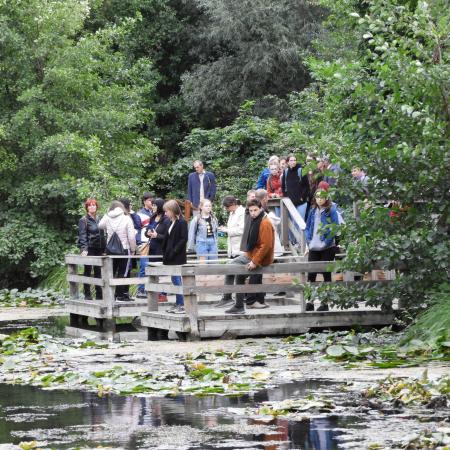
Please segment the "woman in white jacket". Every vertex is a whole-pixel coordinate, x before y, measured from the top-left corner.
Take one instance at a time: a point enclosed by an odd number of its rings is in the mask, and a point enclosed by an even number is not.
[[[227,250],[229,258],[235,258],[243,253],[240,250],[242,236],[244,231],[245,213],[244,207],[238,204],[237,199],[233,196],[229,195],[224,198],[222,204],[229,214],[226,228],[225,226],[219,227],[219,231],[227,233]]]
[[[125,213],[125,208],[121,202],[117,201],[113,201],[110,206],[108,213],[102,218],[99,224],[99,229],[106,229],[108,243],[114,232],[118,235],[123,247],[123,255],[130,255],[134,253],[136,248],[136,241],[135,237],[136,233],[131,217]],[[127,258],[113,258],[113,274],[114,278],[128,278],[131,267],[131,259]],[[129,296],[129,285],[117,286],[115,292],[115,297],[116,301],[129,301],[133,300]]]

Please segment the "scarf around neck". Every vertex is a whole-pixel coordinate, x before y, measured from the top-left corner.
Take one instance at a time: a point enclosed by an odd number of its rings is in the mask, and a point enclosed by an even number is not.
[[[262,212],[254,219],[251,219],[248,236],[247,239],[246,251],[251,251],[256,246],[258,238],[260,226],[262,220],[266,214],[264,210],[260,211]]]

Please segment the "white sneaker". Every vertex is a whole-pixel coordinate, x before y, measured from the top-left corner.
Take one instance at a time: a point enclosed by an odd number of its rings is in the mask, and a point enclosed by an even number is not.
[[[270,308],[268,307],[270,306],[265,303],[261,303],[257,301],[252,304],[247,306],[248,309],[261,309]]]
[[[185,314],[185,310],[184,305],[177,305],[175,309],[172,312],[172,313],[177,314]]]

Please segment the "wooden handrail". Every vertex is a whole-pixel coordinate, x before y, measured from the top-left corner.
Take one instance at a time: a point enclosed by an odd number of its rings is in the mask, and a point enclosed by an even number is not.
[[[245,265],[225,264],[197,264],[175,265],[171,266],[159,264],[154,264],[150,263],[146,268],[146,275],[158,276],[177,275],[181,276],[186,275],[192,276],[201,275],[234,275],[269,274],[297,273],[314,272],[326,272],[332,271],[336,262],[317,261],[315,262],[299,262],[277,263],[264,267],[260,267],[252,271],[248,271]]]
[[[306,226],[306,224],[294,205],[290,199],[286,197],[282,197],[284,198],[281,198],[281,202],[287,209],[290,215],[296,223],[297,223],[301,230],[305,230]]]

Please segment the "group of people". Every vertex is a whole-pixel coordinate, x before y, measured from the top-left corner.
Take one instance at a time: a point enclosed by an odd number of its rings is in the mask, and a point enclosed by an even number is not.
[[[335,258],[335,227],[343,221],[336,204],[330,200],[329,187],[335,184],[340,168],[325,159],[317,162],[317,171],[306,170],[297,162],[295,154],[282,158],[271,156],[257,183],[257,189],[248,191],[245,208],[235,196],[228,195],[223,198],[222,205],[228,214],[227,226],[220,226],[213,212],[213,204],[216,194],[216,179],[213,173],[205,171],[202,161],[196,160],[193,164],[195,171],[188,177],[188,198],[192,205],[193,217],[189,224],[184,219],[179,203],[175,200],[165,201],[148,192],[142,195],[142,206],[137,212],[133,211],[130,199],[124,198],[112,202],[107,213],[101,219],[98,215],[99,204],[93,197],[85,201],[86,215],[80,219],[78,244],[82,255],[96,256],[104,254],[116,254],[124,258],[113,258],[114,277],[120,278],[129,276],[134,259],[125,257],[135,253],[145,256],[139,259],[139,276],[143,277],[149,261],[172,265],[186,264],[187,252],[195,252],[200,261],[218,260],[218,233],[227,234],[227,251],[230,264],[245,265],[249,272],[249,284],[262,284],[262,274],[251,274],[257,268],[272,264],[275,257],[283,253],[277,229],[280,222],[279,211],[268,212],[268,198],[289,197],[306,224],[305,235],[308,244],[310,261],[329,261]],[[238,293],[234,302],[230,294],[225,294],[216,306],[220,308],[230,306],[225,312],[229,314],[243,314],[246,308],[267,308],[264,293],[248,295]],[[115,299],[120,302],[132,301],[127,286],[116,286]],[[176,296],[175,305],[167,310],[176,314],[184,314],[184,300],[181,294]],[[245,283],[246,275],[225,277],[225,285]],[[100,268],[85,265],[84,276],[100,277]],[[92,299],[89,285],[84,285],[84,299]],[[136,296],[146,298],[144,286],[139,284]],[[172,276],[173,285],[182,285],[181,277]],[[102,298],[101,287],[96,286],[95,295],[98,300]],[[167,301],[167,295],[162,291],[158,297],[160,302]],[[308,281],[315,281],[317,273],[309,273]],[[324,273],[324,281],[331,281],[331,274]],[[314,306],[309,302],[306,310],[313,310]],[[328,305],[322,305],[319,309],[326,310]]]

